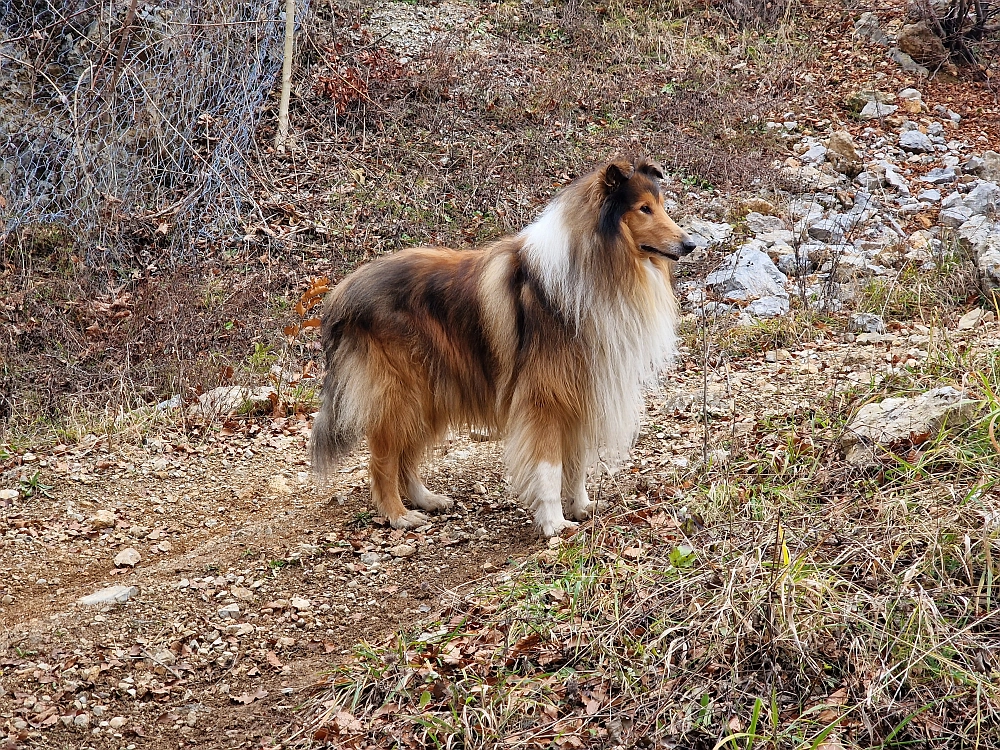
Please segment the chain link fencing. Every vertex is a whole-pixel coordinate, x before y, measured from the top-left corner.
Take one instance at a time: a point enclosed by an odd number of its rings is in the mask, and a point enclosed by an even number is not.
[[[214,243],[241,232],[247,220],[261,214],[254,197],[254,173],[261,162],[255,135],[266,101],[281,72],[284,0],[166,0],[162,2],[70,0],[0,0],[0,245],[12,238],[70,243],[88,263],[129,267],[195,261]],[[308,4],[298,0],[298,21],[308,13]]]

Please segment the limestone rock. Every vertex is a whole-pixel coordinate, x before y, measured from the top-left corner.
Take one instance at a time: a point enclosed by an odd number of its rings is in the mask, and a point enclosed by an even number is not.
[[[115,566],[120,567],[135,567],[141,560],[141,554],[134,548],[128,547],[117,554],[114,559]]]
[[[777,268],[762,248],[762,243],[751,242],[744,245],[725,259],[717,270],[709,274],[706,279],[706,285],[721,297],[728,299],[748,300],[771,296],[787,296],[785,289],[787,278]]]
[[[690,236],[698,247],[710,247],[721,243],[731,236],[733,229],[729,224],[712,222],[691,216],[687,216],[681,219],[678,223]]]
[[[881,316],[869,313],[858,313],[851,316],[849,324],[850,330],[854,332],[861,332],[883,334],[886,330],[885,324]]]
[[[762,214],[757,212],[750,212],[746,217],[747,228],[756,235],[785,229],[784,221],[780,217]]]
[[[864,106],[859,115],[859,119],[865,121],[892,115],[898,109],[897,105],[884,104],[876,100],[872,100]]]
[[[781,296],[770,296],[762,297],[751,302],[744,310],[744,312],[755,318],[777,318],[789,312],[789,299],[787,295]]]
[[[908,54],[897,48],[892,48],[888,56],[901,67],[904,71],[925,77],[930,75],[928,68],[918,63]]]
[[[877,463],[875,446],[889,448],[900,445],[920,444],[936,435],[942,428],[959,426],[971,420],[980,410],[982,403],[967,397],[966,393],[951,386],[943,386],[913,398],[891,398],[862,407],[847,426],[840,442],[849,463],[863,466]]]
[[[995,181],[1000,179],[1000,153],[991,150],[987,150],[981,156],[982,165],[979,170],[979,174],[985,179]]]
[[[139,589],[134,586],[115,585],[102,589],[92,594],[84,596],[77,601],[84,606],[93,606],[119,603],[123,603],[133,598],[138,595]]]
[[[947,167],[941,167],[932,169],[920,178],[922,181],[937,185],[944,184],[950,184],[958,179],[959,175],[955,167],[949,166]]]
[[[964,205],[970,209],[974,215],[982,215],[995,212],[1000,206],[1000,186],[992,182],[979,182],[976,187],[965,196],[963,200]]]
[[[907,88],[900,91],[898,95],[902,109],[911,114],[917,114],[921,112],[922,106],[922,96],[920,91],[912,88]]]
[[[955,228],[959,228],[973,216],[973,211],[965,205],[958,205],[941,210],[938,219],[938,223],[946,227]]]
[[[198,397],[198,401],[189,407],[189,412],[193,415],[211,418],[237,413],[242,414],[254,414],[268,411],[271,407],[271,397],[276,395],[275,389],[270,386],[252,388],[241,386],[222,386],[202,394]]]
[[[986,315],[986,311],[982,308],[976,307],[963,315],[958,322],[956,327],[958,331],[973,330],[980,321]]]
[[[904,150],[916,153],[934,153],[934,144],[928,136],[918,130],[910,130],[901,134],[899,138],[899,146]]]

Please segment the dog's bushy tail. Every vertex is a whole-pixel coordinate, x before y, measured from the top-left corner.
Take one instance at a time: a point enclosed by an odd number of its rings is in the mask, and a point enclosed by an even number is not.
[[[358,358],[352,355],[353,345],[343,334],[343,325],[334,310],[328,310],[323,322],[323,345],[326,358],[326,371],[322,386],[322,404],[314,423],[311,436],[310,451],[313,472],[321,479],[327,478],[344,456],[350,452],[359,441],[364,429],[363,408],[364,399],[359,390],[362,386]]]

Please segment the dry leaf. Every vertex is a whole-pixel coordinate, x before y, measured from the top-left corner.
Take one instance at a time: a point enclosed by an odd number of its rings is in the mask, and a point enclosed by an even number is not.
[[[262,688],[256,691],[253,695],[246,693],[232,698],[233,702],[240,703],[246,705],[248,705],[256,700],[262,699],[268,695],[267,691]]]

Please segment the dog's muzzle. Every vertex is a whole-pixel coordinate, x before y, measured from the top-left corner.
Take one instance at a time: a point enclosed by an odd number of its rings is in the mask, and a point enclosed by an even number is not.
[[[692,240],[690,236],[685,235],[680,242],[669,249],[662,249],[647,245],[640,245],[641,249],[647,252],[660,255],[674,261],[691,254],[694,250],[698,248],[698,244]]]

